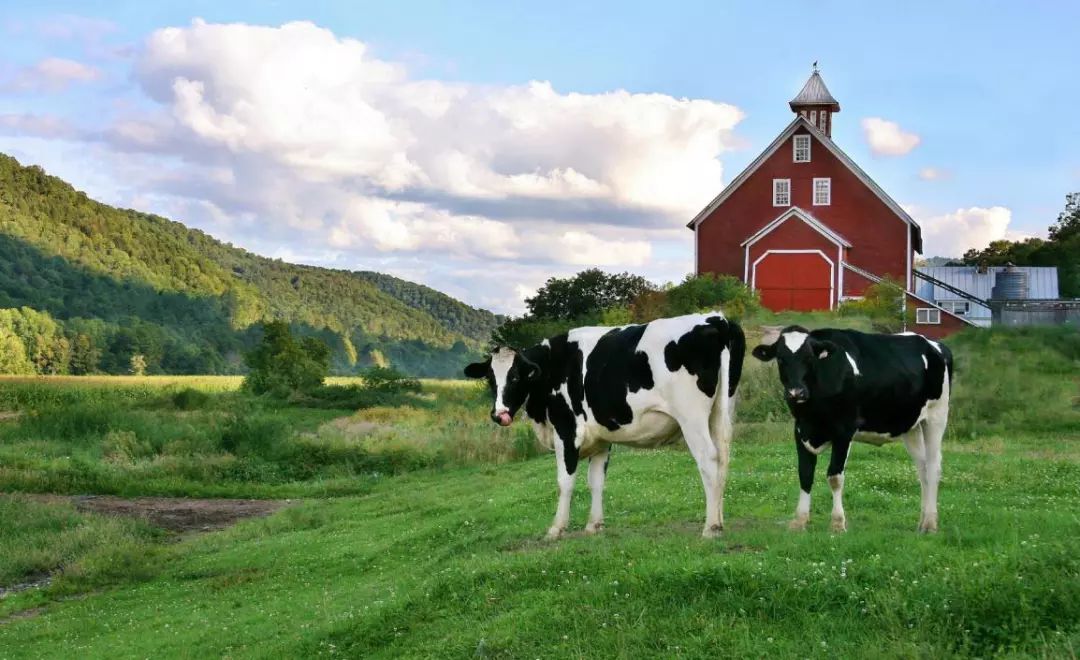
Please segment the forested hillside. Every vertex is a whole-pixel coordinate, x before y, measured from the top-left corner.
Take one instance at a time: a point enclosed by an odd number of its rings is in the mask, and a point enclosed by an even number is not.
[[[254,342],[258,321],[267,318],[287,319],[299,333],[321,335],[333,348],[335,371],[347,372],[372,364],[390,364],[406,372],[433,376],[455,374],[466,357],[482,345],[499,321],[492,313],[472,308],[431,289],[376,273],[323,269],[271,260],[221,242],[204,233],[160,217],[101,204],[37,167],[22,167],[14,158],[0,156],[0,372],[76,373],[129,371],[134,356],[142,355],[149,373],[228,373],[240,370],[242,352]]]

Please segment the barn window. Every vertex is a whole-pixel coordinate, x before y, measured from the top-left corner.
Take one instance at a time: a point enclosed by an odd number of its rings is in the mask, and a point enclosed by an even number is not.
[[[940,310],[935,308],[917,308],[916,313],[916,323],[925,325],[940,324]]]
[[[814,125],[817,125],[817,114],[818,114],[816,110],[812,110],[810,113],[810,123]]]
[[[773,179],[773,206],[789,206],[791,203],[790,179]]]
[[[811,158],[811,144],[810,135],[794,135],[793,150],[793,161],[798,163],[801,162],[810,162]]]
[[[819,127],[822,132],[826,132],[826,127],[828,112],[822,111],[819,117]]]
[[[818,206],[825,206],[831,204],[831,178],[814,178],[813,182],[814,188],[813,205]]]

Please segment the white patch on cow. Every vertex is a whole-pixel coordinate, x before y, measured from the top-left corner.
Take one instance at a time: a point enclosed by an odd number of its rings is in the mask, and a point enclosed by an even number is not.
[[[808,517],[810,512],[811,498],[810,493],[800,490],[799,498],[796,510],[796,515],[800,517]]]
[[[825,450],[831,446],[831,441],[827,442],[819,447],[815,448],[808,441],[804,440],[802,442],[805,448],[814,455],[818,455],[822,454]]]
[[[932,340],[928,339],[925,340],[936,350],[940,354],[942,353],[942,349],[940,344]]]
[[[494,408],[495,415],[508,411],[507,406],[503,403],[503,399],[509,371],[512,367],[516,352],[509,348],[503,347],[491,355],[491,365],[496,387],[496,394]]]
[[[849,354],[845,352],[845,355],[853,370],[854,375],[858,376],[862,375],[853,357]]]
[[[924,369],[928,370],[928,362],[927,358],[925,354],[924,353],[921,357],[924,364]]]
[[[823,359],[828,358],[829,354],[828,350],[822,350],[822,351],[818,356],[819,359]]]
[[[798,351],[808,337],[807,333],[799,331],[791,331],[783,333],[782,337],[784,342],[792,353]]]

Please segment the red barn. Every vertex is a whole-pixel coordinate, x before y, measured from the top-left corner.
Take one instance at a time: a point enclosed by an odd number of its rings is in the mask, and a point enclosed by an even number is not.
[[[735,275],[759,292],[764,306],[777,311],[833,309],[844,299],[861,296],[869,285],[887,276],[904,284],[908,292],[907,303],[916,307],[917,332],[939,337],[969,325],[966,320],[914,295],[912,268],[914,254],[923,251],[920,225],[831,140],[833,121],[840,108],[816,69],[801,91],[789,104],[796,116],[755,160],[712,200],[687,226],[695,232],[695,272]]]

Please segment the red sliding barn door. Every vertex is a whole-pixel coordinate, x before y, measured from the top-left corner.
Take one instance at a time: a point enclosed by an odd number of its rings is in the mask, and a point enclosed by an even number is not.
[[[832,265],[818,252],[793,253],[773,252],[765,255],[754,265],[754,286],[759,291],[763,305],[773,311],[792,310],[807,311],[829,309],[832,295]]]

